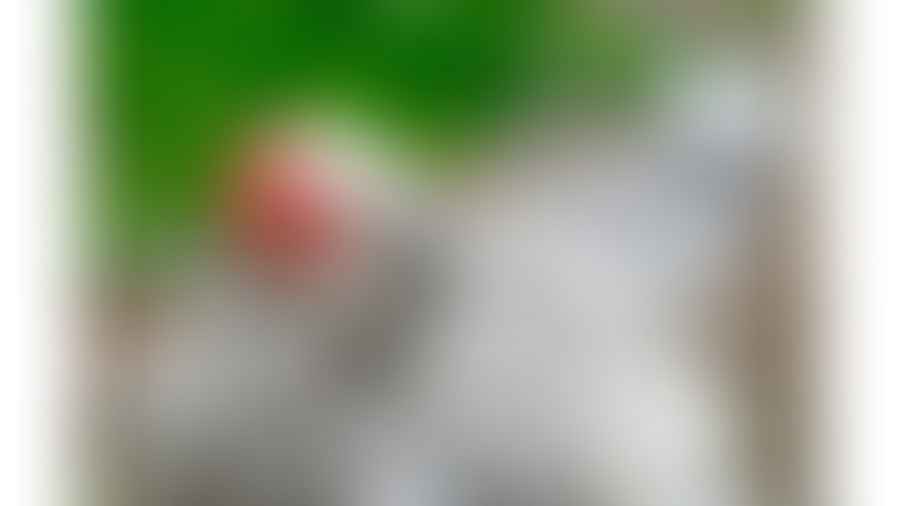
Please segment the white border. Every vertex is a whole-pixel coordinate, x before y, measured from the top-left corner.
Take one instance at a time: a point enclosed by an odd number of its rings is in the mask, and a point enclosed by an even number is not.
[[[900,505],[900,449],[897,434],[900,430],[898,342],[900,338],[900,266],[900,190],[900,127],[900,79],[899,58],[900,8],[896,3],[869,0],[861,2],[831,2],[827,29],[833,45],[834,66],[830,78],[835,86],[833,128],[825,149],[834,158],[830,214],[834,232],[831,243],[833,305],[825,316],[832,333],[827,391],[832,401],[832,442],[835,450],[829,482],[838,495],[840,505]]]

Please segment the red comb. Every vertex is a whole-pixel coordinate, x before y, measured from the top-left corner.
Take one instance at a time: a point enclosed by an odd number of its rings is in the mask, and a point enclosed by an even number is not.
[[[252,158],[238,168],[228,203],[229,228],[237,240],[238,247],[269,266],[299,268],[310,267],[335,254],[342,224],[336,189],[326,180],[324,172],[312,159],[294,150],[270,150]]]

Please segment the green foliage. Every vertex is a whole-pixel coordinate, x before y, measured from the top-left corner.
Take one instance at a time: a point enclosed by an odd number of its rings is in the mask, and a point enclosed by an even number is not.
[[[632,23],[605,10],[586,15],[569,2],[514,0],[293,0],[124,0],[100,3],[93,12],[97,35],[93,50],[100,123],[110,156],[103,170],[105,215],[111,218],[114,242],[134,252],[142,252],[165,232],[199,218],[219,172],[230,141],[259,110],[295,100],[325,99],[383,115],[416,140],[409,145],[448,151],[503,118],[548,97],[575,96],[602,109],[608,105],[626,103],[646,79],[650,40]]]

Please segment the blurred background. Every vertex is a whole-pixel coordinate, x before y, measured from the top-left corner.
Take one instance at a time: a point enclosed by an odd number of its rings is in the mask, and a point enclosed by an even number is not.
[[[446,163],[484,146],[530,117],[551,111],[613,123],[629,121],[653,104],[653,98],[683,63],[701,53],[748,49],[775,61],[792,48],[785,43],[793,4],[779,0],[640,2],[588,1],[276,1],[248,2],[243,0],[174,2],[130,0],[122,2],[89,1],[76,12],[87,28],[86,76],[89,83],[90,143],[96,169],[96,237],[115,264],[130,270],[158,254],[165,236],[200,223],[236,138],[246,134],[247,125],[286,109],[315,110],[322,114],[350,116],[394,135],[407,152],[423,159],[407,176],[440,185],[464,164]]]

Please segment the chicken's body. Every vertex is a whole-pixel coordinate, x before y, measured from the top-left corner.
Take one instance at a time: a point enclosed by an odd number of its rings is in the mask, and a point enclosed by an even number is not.
[[[343,279],[333,298],[274,288],[240,262],[205,261],[207,273],[177,290],[191,300],[172,299],[139,389],[142,409],[134,417],[156,502],[146,506],[539,506],[751,506],[752,479],[745,470],[741,410],[746,407],[724,351],[738,334],[718,318],[729,309],[738,276],[752,251],[748,226],[758,189],[756,161],[727,149],[706,158],[693,149],[643,149],[611,155],[592,135],[524,146],[489,163],[502,174],[484,198],[467,198],[444,207],[407,208],[403,228],[370,230],[370,241],[354,252],[368,257],[364,268]]]

